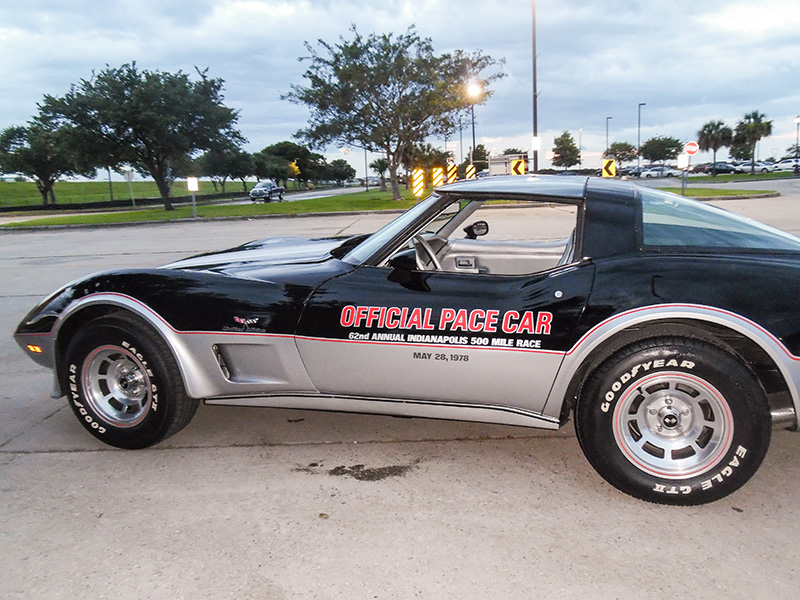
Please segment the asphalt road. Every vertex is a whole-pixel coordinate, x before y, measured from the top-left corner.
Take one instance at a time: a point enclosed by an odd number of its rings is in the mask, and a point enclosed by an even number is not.
[[[104,446],[85,433],[63,400],[49,399],[50,373],[28,360],[10,338],[16,324],[39,299],[67,280],[106,268],[157,265],[188,255],[271,235],[363,233],[390,218],[385,215],[342,216],[0,233],[0,592],[1,599],[125,599],[488,598],[796,598],[800,580],[799,434],[776,430],[766,461],[750,483],[732,496],[705,507],[674,508],[651,505],[627,497],[603,482],[582,456],[570,425],[553,433],[510,427],[318,412],[202,406],[186,430],[153,449],[125,452]],[[720,202],[725,207],[800,234],[800,183],[786,182],[779,198]]]

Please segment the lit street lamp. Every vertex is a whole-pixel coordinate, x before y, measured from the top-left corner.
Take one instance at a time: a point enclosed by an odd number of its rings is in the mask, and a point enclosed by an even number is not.
[[[470,165],[473,165],[473,155],[476,147],[475,126],[474,106],[477,98],[481,95],[482,91],[481,85],[474,81],[472,81],[468,84],[467,91],[468,95],[472,99],[471,106],[472,136],[472,148],[470,152]]]

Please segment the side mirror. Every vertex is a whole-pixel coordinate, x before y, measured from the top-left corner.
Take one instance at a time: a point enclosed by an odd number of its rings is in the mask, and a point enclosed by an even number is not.
[[[467,235],[467,239],[476,239],[477,237],[486,235],[489,231],[489,224],[485,221],[476,221],[476,222],[464,228],[463,230]]]
[[[388,260],[388,264],[394,269],[404,271],[413,271],[417,269],[415,252],[412,250],[406,250],[396,254]]]

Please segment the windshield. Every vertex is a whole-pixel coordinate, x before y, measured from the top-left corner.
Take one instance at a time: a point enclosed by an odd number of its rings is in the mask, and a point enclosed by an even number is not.
[[[425,215],[439,199],[437,195],[432,195],[413,207],[370,236],[345,256],[343,260],[352,264],[362,264],[380,250],[394,238],[399,235]]]
[[[639,188],[641,198],[643,243],[645,247],[733,248],[800,251],[800,238],[762,223],[723,210],[708,204],[648,188]]]

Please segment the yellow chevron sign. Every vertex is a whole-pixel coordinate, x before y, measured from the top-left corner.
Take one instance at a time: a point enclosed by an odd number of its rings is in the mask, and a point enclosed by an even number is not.
[[[414,169],[412,172],[412,189],[414,197],[421,197],[424,192],[424,169]]]
[[[605,178],[616,177],[617,174],[616,161],[612,159],[603,159],[602,177]]]
[[[465,171],[465,178],[468,179],[472,179],[476,177],[476,169],[474,165],[467,165]]]
[[[447,165],[447,173],[446,175],[447,183],[454,183],[457,179],[457,166],[451,163]]]
[[[516,159],[511,161],[511,174],[516,175],[524,175],[526,171],[526,161],[523,159]]]
[[[432,179],[433,187],[438,187],[444,184],[444,173],[443,168],[439,167],[434,167],[432,173]]]

